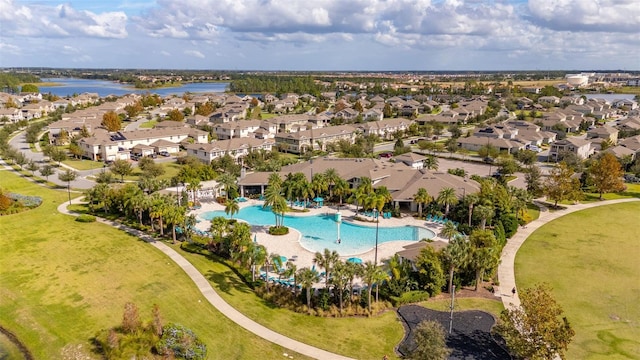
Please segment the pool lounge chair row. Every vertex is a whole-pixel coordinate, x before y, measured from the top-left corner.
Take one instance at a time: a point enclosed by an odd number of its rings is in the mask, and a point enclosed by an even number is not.
[[[376,212],[374,211],[364,211],[361,213],[365,216],[376,218]],[[378,214],[383,216],[382,217],[386,219],[390,219],[392,216],[392,212],[384,212]]]
[[[426,221],[431,222],[433,222],[437,224],[444,224],[448,222],[452,222],[456,227],[457,225],[458,227],[459,223],[448,219],[442,216],[428,214],[426,218]]]

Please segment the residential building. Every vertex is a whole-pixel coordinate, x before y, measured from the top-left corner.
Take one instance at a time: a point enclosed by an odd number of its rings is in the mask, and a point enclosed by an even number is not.
[[[233,139],[215,141],[211,143],[190,144],[184,145],[188,155],[194,156],[205,163],[209,163],[213,160],[222,156],[229,155],[236,159],[246,156],[249,152],[259,150],[271,151],[275,143],[274,139],[239,138],[231,138]]]
[[[570,152],[576,154],[579,158],[584,159],[588,158],[592,155],[594,150],[592,149],[590,141],[579,138],[572,137],[554,142],[551,146],[549,152],[549,160],[557,161],[560,155],[564,152]]]
[[[278,133],[275,137],[276,144],[281,150],[293,153],[303,153],[310,150],[325,150],[327,144],[336,143],[341,140],[345,140],[352,144],[355,138],[356,128],[350,125],[341,125],[339,126],[331,126],[322,128],[306,130],[293,133]]]
[[[401,118],[391,118],[378,121],[373,121],[355,125],[365,136],[372,135],[376,135],[384,139],[389,139],[393,137],[393,135],[399,131],[406,131],[409,127],[414,121],[409,119]]]

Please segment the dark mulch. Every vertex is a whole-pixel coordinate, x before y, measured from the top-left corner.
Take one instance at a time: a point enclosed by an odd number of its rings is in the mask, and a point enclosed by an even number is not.
[[[511,357],[501,344],[491,335],[491,329],[495,323],[494,317],[489,313],[475,310],[471,311],[454,312],[453,319],[452,333],[448,334],[450,318],[450,313],[437,311],[414,305],[408,305],[398,308],[398,314],[404,322],[407,333],[403,342],[399,345],[398,350],[402,355],[408,355],[415,347],[413,332],[420,322],[424,320],[431,320],[439,322],[447,332],[446,344],[452,351],[449,360],[500,360],[511,359]]]

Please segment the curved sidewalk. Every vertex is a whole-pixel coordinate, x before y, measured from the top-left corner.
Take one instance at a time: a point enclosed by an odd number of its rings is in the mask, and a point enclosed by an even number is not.
[[[305,356],[317,359],[336,360],[349,360],[350,358],[323,350],[300,342],[287,337],[271,330],[261,325],[250,319],[235,309],[227,303],[217,294],[208,281],[197,269],[182,256],[170,247],[148,235],[143,232],[109,220],[97,218],[99,222],[118,228],[147,242],[165,254],[173,261],[188,275],[208,301],[219,311],[228,318],[245,329],[266,340]],[[58,211],[64,214],[74,216],[78,215],[66,209],[70,202],[64,202],[58,206]],[[82,198],[76,198],[72,200],[72,204],[76,204],[81,203]]]
[[[517,232],[512,238],[508,240],[502,251],[498,271],[498,278],[500,282],[499,293],[505,308],[510,309],[514,309],[520,305],[520,300],[517,292],[513,296],[511,290],[516,288],[515,275],[515,256],[520,247],[533,232],[543,225],[562,216],[578,211],[595,207],[614,204],[636,201],[640,201],[640,199],[634,198],[630,199],[625,199],[602,201],[584,204],[570,205],[567,209],[551,212],[542,207],[539,218],[531,222],[524,227],[519,228]]]

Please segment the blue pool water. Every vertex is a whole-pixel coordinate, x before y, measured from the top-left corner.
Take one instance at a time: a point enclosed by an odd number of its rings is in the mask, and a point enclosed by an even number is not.
[[[337,245],[337,224],[335,220],[335,214],[327,215],[301,216],[285,216],[284,224],[301,232],[301,245],[312,252],[323,251],[326,247],[330,250],[335,250],[343,256],[360,254],[375,248],[376,226],[363,226],[345,222],[340,223],[340,231],[341,243]],[[390,241],[401,240],[415,241],[425,238],[433,238],[436,234],[429,229],[413,226],[391,227],[380,226],[378,233],[378,244]],[[260,206],[250,206],[241,209],[234,217],[245,221],[253,225],[269,226],[275,224],[275,217],[271,209],[265,209]],[[209,220],[219,216],[229,218],[224,211],[208,211],[199,216],[204,219]]]

